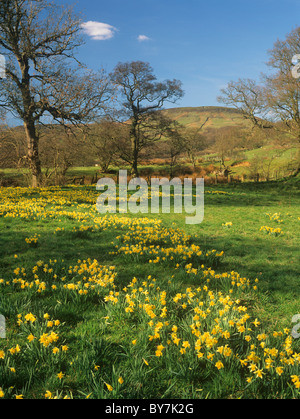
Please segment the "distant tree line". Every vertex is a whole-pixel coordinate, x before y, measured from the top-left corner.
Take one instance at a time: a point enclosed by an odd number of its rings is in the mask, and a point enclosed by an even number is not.
[[[81,27],[82,21],[70,7],[61,7],[47,0],[2,0],[0,4],[0,53],[6,56],[6,78],[0,81],[0,110],[4,122],[6,113],[10,113],[22,121],[24,127],[8,128],[3,121],[0,133],[0,168],[13,167],[29,169],[31,186],[38,187],[53,179],[57,183],[63,183],[68,169],[73,166],[97,165],[102,172],[106,172],[113,166],[128,165],[132,176],[139,176],[139,163],[146,160],[160,158],[168,162],[171,178],[180,157],[185,157],[195,169],[204,150],[215,152],[221,167],[226,172],[226,159],[252,148],[280,138],[281,144],[293,144],[299,148],[300,142],[299,81],[292,73],[292,56],[300,52],[300,28],[295,29],[284,41],[278,41],[270,53],[269,65],[273,71],[272,75],[264,76],[260,84],[255,81],[241,79],[236,82],[231,82],[222,91],[218,101],[240,110],[249,124],[242,127],[228,127],[215,130],[207,126],[208,118],[203,120],[198,128],[184,127],[161,110],[169,103],[173,104],[183,97],[182,83],[178,80],[158,81],[150,64],[142,61],[119,63],[111,73],[107,74],[102,70],[95,72],[88,70],[76,57],[77,48],[83,44]],[[300,162],[296,172],[300,170]]]

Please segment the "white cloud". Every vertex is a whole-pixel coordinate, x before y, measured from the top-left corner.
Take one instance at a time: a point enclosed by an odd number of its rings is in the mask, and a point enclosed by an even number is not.
[[[100,22],[93,21],[84,22],[81,26],[85,33],[89,36],[94,40],[107,40],[112,38],[117,30],[116,28],[108,24]]]
[[[145,35],[139,35],[138,37],[138,41],[142,42],[147,41],[148,41],[151,39]]]

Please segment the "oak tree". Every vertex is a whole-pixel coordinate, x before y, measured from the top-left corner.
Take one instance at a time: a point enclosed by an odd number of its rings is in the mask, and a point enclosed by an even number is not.
[[[115,68],[111,76],[112,81],[118,90],[122,101],[119,113],[124,121],[130,125],[129,134],[131,149],[129,161],[131,166],[131,174],[137,178],[139,174],[138,169],[138,163],[141,150],[150,144],[161,139],[169,130],[170,126],[173,122],[162,113],[157,111],[162,109],[165,103],[174,103],[183,96],[182,83],[178,80],[166,80],[162,82],[158,82],[152,68],[149,63],[138,61],[133,62],[119,63]]]
[[[268,50],[269,60],[267,63],[269,72],[262,75],[260,83],[254,80],[244,79],[229,82],[227,87],[221,91],[221,95],[218,100],[227,105],[232,106],[241,110],[246,118],[252,122],[252,127],[261,129],[266,133],[266,137],[273,138],[275,132],[281,139],[282,143],[290,142],[296,149],[300,150],[300,89],[299,64],[294,65],[293,59],[300,60],[300,27],[296,27],[282,40],[277,40],[272,49]],[[296,151],[295,155],[296,163],[294,175],[298,174],[300,170],[299,151]]]
[[[78,125],[88,122],[103,106],[109,95],[109,82],[103,73],[95,74],[86,70],[77,60],[75,55],[76,49],[84,43],[81,34],[81,20],[73,11],[72,7],[60,6],[47,0],[1,0],[0,7],[0,53],[6,57],[6,78],[0,82],[0,108],[12,114],[17,118],[23,121],[26,135],[27,147],[26,159],[32,175],[32,187],[40,186],[42,182],[41,160],[39,155],[40,124],[45,122]]]

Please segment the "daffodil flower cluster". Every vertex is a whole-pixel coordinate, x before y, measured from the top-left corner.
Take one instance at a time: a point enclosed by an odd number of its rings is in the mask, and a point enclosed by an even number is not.
[[[10,281],[0,280],[0,286],[12,286],[16,289],[25,290],[30,290],[34,293],[56,292],[58,296],[64,295],[75,299],[79,296],[89,296],[90,294],[101,295],[106,292],[105,288],[113,288],[116,276],[115,267],[111,266],[104,266],[99,264],[97,260],[78,260],[77,264],[73,266],[62,266],[63,262],[56,259],[47,262],[39,260],[29,273],[24,267],[14,269],[14,278]]]
[[[269,219],[271,221],[275,221],[277,223],[283,223],[282,215],[281,213],[277,213],[271,214],[272,213],[267,213],[266,215]]]
[[[38,244],[38,242],[40,235],[35,234],[34,236],[26,238],[25,241],[28,244],[32,247],[36,247]]]
[[[98,260],[90,258],[69,264],[63,260],[38,261],[30,268],[23,266],[12,267],[12,276],[0,280],[0,290],[4,294],[25,296],[30,301],[41,304],[36,312],[34,303],[30,309],[26,301],[16,317],[8,319],[9,339],[0,339],[0,398],[24,398],[26,386],[30,387],[30,380],[36,377],[42,382],[47,378],[47,386],[39,391],[47,399],[72,398],[72,394],[67,391],[70,378],[68,374],[78,366],[81,354],[73,354],[64,338],[72,327],[72,323],[60,321],[55,314],[50,315],[42,304],[53,298],[58,305],[70,303],[76,307],[85,302],[101,313],[98,330],[106,334],[105,349],[109,346],[110,340],[121,348],[122,356],[127,356],[130,367],[129,375],[135,373],[136,365],[148,372],[138,377],[141,388],[152,371],[168,371],[171,377],[188,376],[192,370],[197,381],[223,379],[227,373],[235,371],[240,380],[240,388],[255,391],[263,386],[275,394],[283,388],[291,389],[293,396],[299,395],[300,385],[299,367],[300,355],[290,330],[265,331],[259,319],[253,317],[252,303],[259,281],[247,278],[234,271],[224,272],[216,267],[225,253],[219,249],[203,249],[192,237],[176,227],[168,228],[157,218],[134,218],[118,215],[99,216],[95,208],[98,192],[91,188],[74,187],[63,190],[58,187],[36,189],[24,188],[0,188],[0,217],[30,221],[50,219],[59,222],[64,218],[79,223],[75,227],[55,226],[54,235],[70,234],[74,237],[88,237],[95,232],[104,231],[115,233],[112,244],[115,248],[111,256],[117,255],[126,265],[133,261],[148,263],[149,272],[142,276],[138,271],[124,283],[120,283],[115,266],[102,265]],[[86,359],[82,357],[87,379],[87,388],[92,389],[85,398],[95,396],[93,385],[101,383],[102,395],[111,396],[120,395],[116,392],[126,387],[126,375],[121,371],[103,372],[100,359]],[[152,272],[161,264],[171,269],[170,278],[160,278]],[[260,229],[268,234],[281,235],[282,230],[264,226]],[[25,239],[30,246],[39,243],[36,235]],[[278,214],[268,215],[271,221],[280,222],[282,217]],[[224,195],[225,200],[228,193],[220,191],[206,191],[212,194]],[[232,223],[226,222],[223,227],[230,228]],[[119,332],[126,327],[126,333]]]
[[[300,363],[300,354],[293,350],[293,340],[290,334],[290,330],[275,331],[271,334],[267,334],[262,331],[260,321],[251,317],[247,306],[235,297],[234,286],[248,290],[251,286],[250,281],[240,277],[236,272],[229,274],[223,275],[223,279],[234,285],[228,294],[211,289],[206,285],[188,288],[183,292],[175,293],[170,284],[162,291],[156,279],[149,276],[147,280],[141,282],[135,277],[131,283],[120,292],[113,294],[107,299],[109,318],[120,317],[122,312],[129,321],[138,322],[136,339],[132,341],[133,347],[139,347],[139,341],[143,346],[148,339],[148,345],[154,358],[164,359],[168,362],[175,361],[189,365],[198,360],[199,370],[205,366],[206,372],[210,369],[217,371],[235,368],[249,385],[263,379],[266,382],[285,379],[287,384],[292,381],[296,389],[300,387],[299,380],[295,379]],[[206,274],[210,274],[211,270],[206,270]]]
[[[125,234],[121,236],[117,236],[118,244],[115,245],[116,251],[110,253],[114,255],[121,254],[135,258],[141,258],[150,264],[154,264],[167,262],[173,264],[185,264],[189,261],[205,261],[210,264],[213,264],[224,255],[224,251],[218,252],[216,249],[204,251],[197,245],[191,242],[191,236],[186,234],[181,230],[172,228],[168,229],[163,227],[159,224],[144,227],[138,226]]]
[[[223,223],[222,226],[225,228],[231,228],[233,224],[232,222],[225,222],[227,223]]]
[[[279,236],[283,234],[283,232],[281,228],[275,228],[267,226],[262,226],[260,229],[260,231],[262,231],[266,233],[266,234],[270,234],[275,236],[275,237]]]
[[[0,375],[2,379],[0,394],[1,397],[9,396],[16,387],[19,380],[19,376],[23,375],[24,364],[34,372],[34,374],[38,374],[40,369],[45,361],[48,365],[53,364],[54,368],[60,369],[60,364],[63,365],[69,349],[69,347],[60,337],[60,330],[65,326],[57,319],[52,319],[48,313],[38,316],[30,312],[25,314],[18,314],[16,320],[17,329],[16,332],[16,337],[20,342],[11,347],[8,346],[8,342],[1,346],[0,353]],[[15,398],[23,398],[19,394],[15,393]]]

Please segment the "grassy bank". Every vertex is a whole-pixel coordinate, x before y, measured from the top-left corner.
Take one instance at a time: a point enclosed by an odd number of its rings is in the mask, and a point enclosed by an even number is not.
[[[205,221],[200,225],[186,226],[184,215],[164,214],[143,217],[128,215],[102,216],[96,212],[95,204],[98,194],[94,187],[55,187],[37,190],[22,188],[1,188],[0,221],[1,244],[0,299],[0,313],[6,317],[7,337],[0,340],[0,395],[5,398],[49,398],[53,397],[94,398],[291,398],[299,396],[299,342],[291,337],[292,317],[299,312],[300,303],[299,284],[299,250],[300,212],[297,179],[289,183],[227,185],[205,190]],[[265,226],[274,230],[261,230]]]

